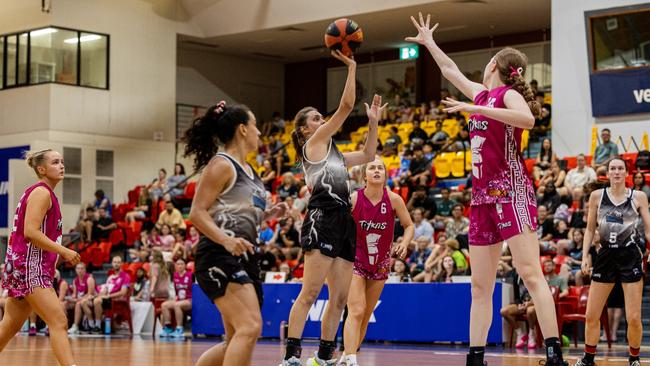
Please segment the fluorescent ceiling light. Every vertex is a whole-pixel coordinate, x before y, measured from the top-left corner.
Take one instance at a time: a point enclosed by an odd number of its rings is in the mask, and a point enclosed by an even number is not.
[[[81,42],[85,42],[97,40],[101,39],[101,36],[97,35],[84,35],[86,36],[82,36],[78,39],[76,38],[72,38],[64,40],[65,43],[74,44],[75,44],[79,41]]]
[[[30,32],[30,36],[34,37],[35,36],[39,36],[54,33],[58,31],[57,29],[53,28],[45,28],[36,30]]]

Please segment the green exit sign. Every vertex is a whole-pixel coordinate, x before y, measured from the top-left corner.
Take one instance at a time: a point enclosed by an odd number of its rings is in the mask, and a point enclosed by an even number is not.
[[[410,59],[414,59],[418,58],[419,54],[419,51],[418,46],[412,45],[414,46],[409,46],[400,48],[400,59],[403,60]]]

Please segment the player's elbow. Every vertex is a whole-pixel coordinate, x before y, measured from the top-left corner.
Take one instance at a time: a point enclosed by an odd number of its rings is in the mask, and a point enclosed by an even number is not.
[[[527,116],[523,122],[524,122],[524,128],[527,129],[532,129],[534,126],[535,122],[535,118],[531,115],[529,116]]]

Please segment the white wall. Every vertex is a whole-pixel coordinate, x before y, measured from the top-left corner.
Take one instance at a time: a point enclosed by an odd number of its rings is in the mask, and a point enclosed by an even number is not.
[[[640,4],[648,2],[643,0],[552,0],[552,19],[551,23],[553,38],[551,42],[552,54],[553,144],[559,156],[575,155],[579,153],[589,153],[591,144],[591,130],[594,124],[600,129],[610,128],[615,139],[622,135],[625,144],[631,135],[639,142],[644,132],[650,132],[650,114],[614,118],[601,118],[595,119],[592,115],[589,76],[589,68],[587,38],[584,16],[585,11]]]
[[[82,188],[81,195],[82,203],[93,200],[93,196],[96,186],[95,154],[96,150],[112,150],[114,154],[114,175],[113,182],[114,196],[109,198],[114,202],[118,203],[127,201],[127,192],[137,185],[148,183],[156,177],[159,168],[164,167],[169,173],[173,167],[174,157],[174,144],[170,142],[156,142],[105,136],[55,131],[38,131],[40,132],[9,135],[0,135],[0,148],[24,145],[30,145],[32,150],[38,150],[50,148],[63,153],[63,147],[81,148],[82,154],[81,172]],[[9,217],[12,217],[18,199],[26,187],[36,181],[33,171],[28,168],[23,160],[20,164],[10,165],[9,178]],[[64,231],[76,226],[80,204],[61,204],[64,221]],[[62,188],[62,183],[55,191],[63,203]]]
[[[276,62],[261,61],[224,55],[192,49],[178,48],[178,55],[176,102],[182,103],[207,106],[220,99],[233,103],[242,103],[248,105],[256,115],[259,120],[269,119],[274,111],[284,112],[284,64]]]

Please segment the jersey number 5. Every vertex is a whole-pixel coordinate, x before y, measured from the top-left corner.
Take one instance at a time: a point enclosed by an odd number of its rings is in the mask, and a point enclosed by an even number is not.
[[[615,232],[610,232],[609,241],[609,243],[614,244],[616,243],[617,239],[617,233]]]

